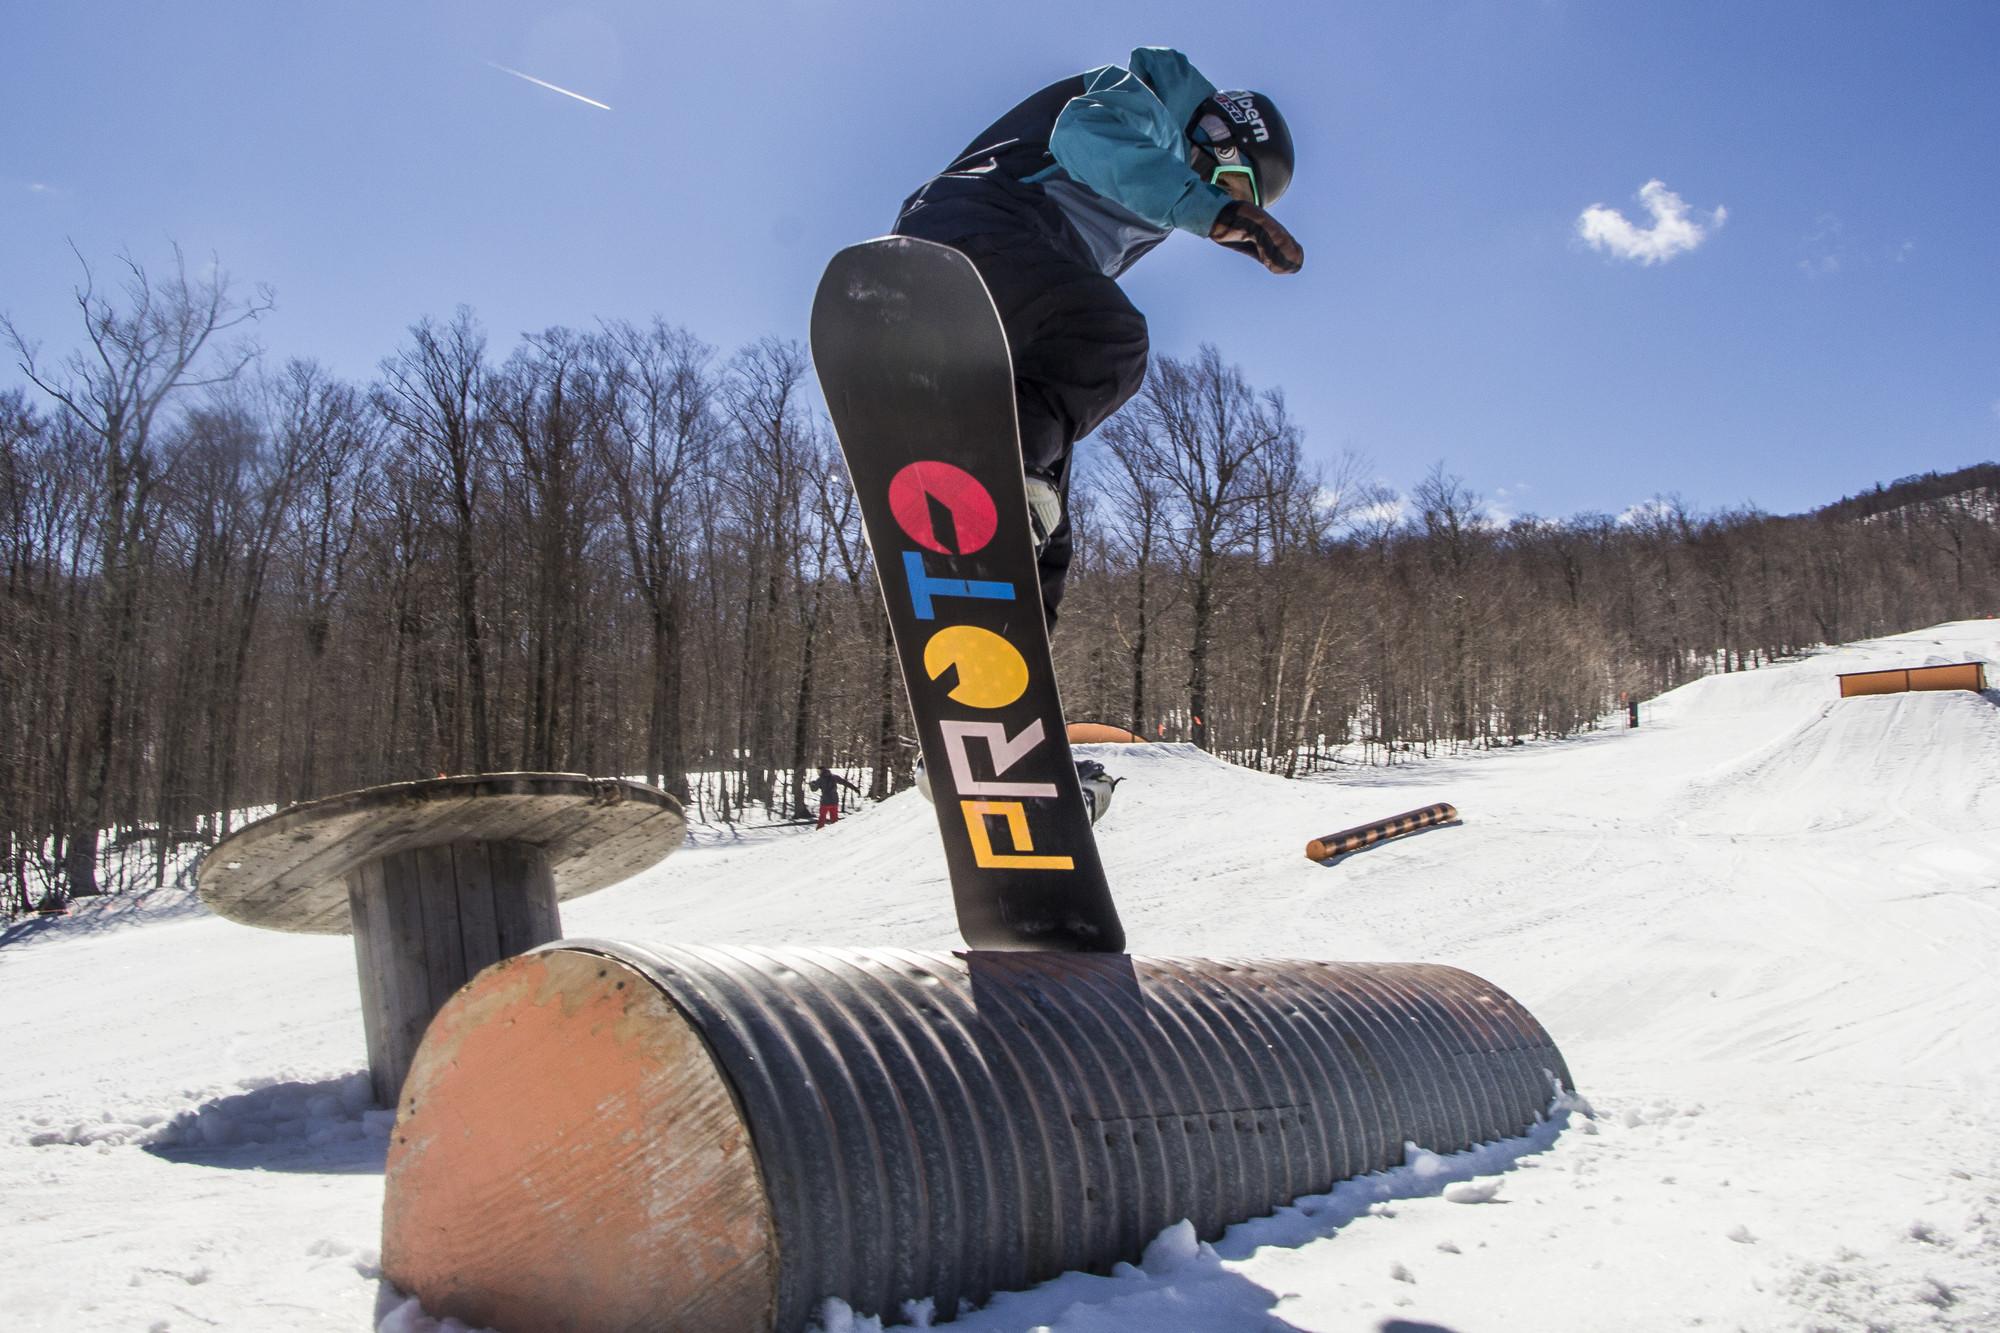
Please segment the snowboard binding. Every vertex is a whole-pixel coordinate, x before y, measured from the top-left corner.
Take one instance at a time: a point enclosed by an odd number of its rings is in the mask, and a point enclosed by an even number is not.
[[[1125,779],[1109,775],[1102,764],[1095,760],[1081,759],[1074,761],[1090,820],[1093,825],[1107,812],[1116,786]],[[926,801],[935,804],[935,797],[923,761],[921,757],[915,763],[915,785]]]

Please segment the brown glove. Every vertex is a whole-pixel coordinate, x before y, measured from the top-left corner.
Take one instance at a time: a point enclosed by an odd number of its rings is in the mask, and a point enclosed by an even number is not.
[[[1279,222],[1259,206],[1239,199],[1226,203],[1217,216],[1209,234],[1211,239],[1224,246],[1251,255],[1273,273],[1286,274],[1299,272],[1303,263],[1303,248]]]

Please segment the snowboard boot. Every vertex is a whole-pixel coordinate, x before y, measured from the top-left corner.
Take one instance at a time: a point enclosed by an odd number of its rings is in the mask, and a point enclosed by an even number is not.
[[[1109,777],[1101,763],[1088,759],[1074,761],[1091,823],[1095,824],[1107,811],[1116,785],[1124,779]],[[923,761],[920,757],[915,764],[915,785],[925,800],[934,804],[935,798]]]
[[[1080,781],[1092,824],[1096,823],[1107,811],[1116,786],[1122,779],[1112,777],[1107,774],[1102,764],[1094,760],[1075,760]]]

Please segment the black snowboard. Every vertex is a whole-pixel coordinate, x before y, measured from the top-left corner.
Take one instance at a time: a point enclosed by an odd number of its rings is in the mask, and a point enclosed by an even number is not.
[[[818,289],[810,322],[814,362],[860,503],[935,799],[961,934],[972,948],[1122,952],[1123,934],[1100,863],[1068,742],[1048,646],[1024,489],[1010,356],[1000,319],[974,265],[955,249],[926,241],[890,236],[836,254]]]

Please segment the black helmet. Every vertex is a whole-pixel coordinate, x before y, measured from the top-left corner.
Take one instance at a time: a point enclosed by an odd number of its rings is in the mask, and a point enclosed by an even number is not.
[[[1268,97],[1258,92],[1231,90],[1217,92],[1198,106],[1186,130],[1195,149],[1196,167],[1211,184],[1222,174],[1240,173],[1250,175],[1255,202],[1269,207],[1285,192],[1292,178],[1294,163],[1293,141],[1285,120]]]

